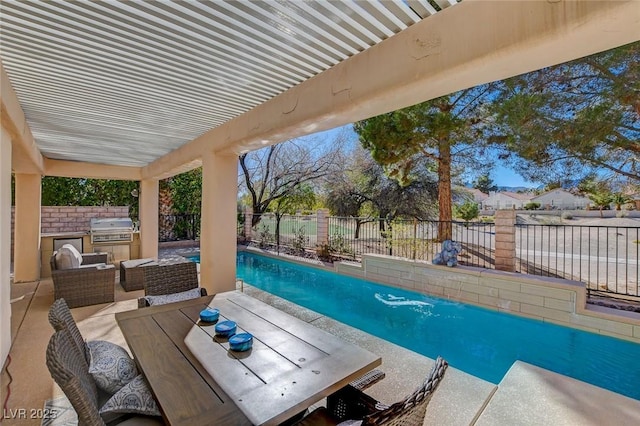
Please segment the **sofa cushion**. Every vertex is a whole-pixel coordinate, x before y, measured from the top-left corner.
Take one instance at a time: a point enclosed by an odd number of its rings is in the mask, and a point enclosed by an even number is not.
[[[93,376],[97,386],[101,389],[110,394],[114,394],[131,381],[139,374],[134,361],[125,349],[118,345],[107,341],[96,340],[87,342],[87,346],[89,347],[90,357],[89,373]]]
[[[79,268],[82,263],[82,256],[73,245],[69,244],[64,244],[56,253],[55,258],[56,268],[61,270],[66,269],[72,269]]]
[[[103,418],[109,418],[110,415],[128,413],[149,415],[152,416],[160,416],[161,414],[156,402],[146,381],[142,375],[138,375],[133,380],[123,387],[116,393],[100,408],[99,412]]]
[[[144,296],[150,306],[159,305],[193,299],[201,297],[201,288],[195,288],[182,292],[169,294],[165,295],[149,296]]]

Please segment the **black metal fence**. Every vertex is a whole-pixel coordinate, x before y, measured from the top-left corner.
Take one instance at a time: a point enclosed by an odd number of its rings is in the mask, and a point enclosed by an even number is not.
[[[494,223],[472,222],[445,222],[410,219],[396,219],[389,222],[383,219],[333,217],[329,217],[329,251],[336,256],[355,260],[359,260],[363,254],[370,253],[384,254],[416,260],[430,261],[442,250],[439,234],[441,226],[451,227],[451,239],[461,243],[462,251],[458,256],[458,263],[465,265],[486,268],[493,268],[493,251],[495,244],[495,227]]]
[[[585,282],[590,294],[601,292],[640,297],[639,265],[640,227],[587,226],[581,225],[528,225],[517,224],[516,229],[516,267],[519,272],[535,275],[556,277]]]
[[[174,215],[159,215],[159,241],[163,242],[185,240],[199,240],[200,236],[201,214],[178,214]]]
[[[376,218],[327,217],[328,239],[326,247],[318,247],[317,216],[282,216],[278,227],[278,218],[272,214],[264,214],[252,229],[252,240],[262,247],[291,250],[302,253],[305,249],[318,251],[334,259],[360,261],[362,255],[370,253],[397,256],[410,259],[430,261],[442,250],[438,235],[441,226],[451,226],[451,239],[460,242],[463,250],[458,256],[458,262],[463,265],[485,268],[495,268],[495,223],[451,221],[443,224],[437,221],[399,220],[388,221]],[[640,252],[640,227],[615,227],[597,226],[517,224],[514,229],[516,271],[527,274],[562,278],[585,282],[590,293],[599,292],[640,298]]]
[[[278,215],[271,213],[266,213],[261,215],[253,215],[252,219],[252,240],[263,248],[274,247],[278,252],[282,249],[286,249],[290,251],[302,253],[307,249],[315,249],[317,244],[317,215]]]

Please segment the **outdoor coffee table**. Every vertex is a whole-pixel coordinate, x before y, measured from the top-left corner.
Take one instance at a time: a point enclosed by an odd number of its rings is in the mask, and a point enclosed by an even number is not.
[[[148,258],[143,259],[137,259],[124,261],[120,262],[120,283],[124,290],[127,291],[140,290],[144,288],[143,283],[143,275],[142,266],[158,265],[154,259]]]
[[[145,376],[155,396],[166,423],[171,425],[254,424],[276,425],[302,412],[313,404],[336,391],[380,364],[380,357],[255,299],[238,292],[229,292],[167,305],[155,306],[116,314],[116,319],[141,371]],[[219,321],[232,320],[238,324],[238,333],[249,332],[254,336],[253,348],[245,352],[230,351],[227,339],[215,336],[215,324],[199,322],[199,312],[207,306],[218,308],[220,312]]]

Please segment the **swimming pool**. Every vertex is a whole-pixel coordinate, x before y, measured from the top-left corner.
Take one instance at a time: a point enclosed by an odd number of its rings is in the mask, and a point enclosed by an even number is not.
[[[497,384],[515,361],[519,360],[617,392],[640,400],[640,345],[627,341],[481,308],[337,274],[332,272],[241,251],[237,257],[237,276],[249,284],[349,325],[432,358],[441,355],[454,367],[493,383]]]

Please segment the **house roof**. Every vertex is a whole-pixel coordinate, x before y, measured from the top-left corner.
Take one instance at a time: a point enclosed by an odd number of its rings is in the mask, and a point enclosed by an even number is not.
[[[562,188],[555,188],[553,189],[537,195],[531,198],[532,202],[533,201],[546,195],[554,193],[565,194],[572,197],[585,198],[587,198],[583,196],[564,189]]]
[[[504,196],[515,199],[521,201],[527,201],[531,199],[531,194],[519,193],[507,191],[501,191],[492,194],[487,198],[491,198],[495,196]]]

